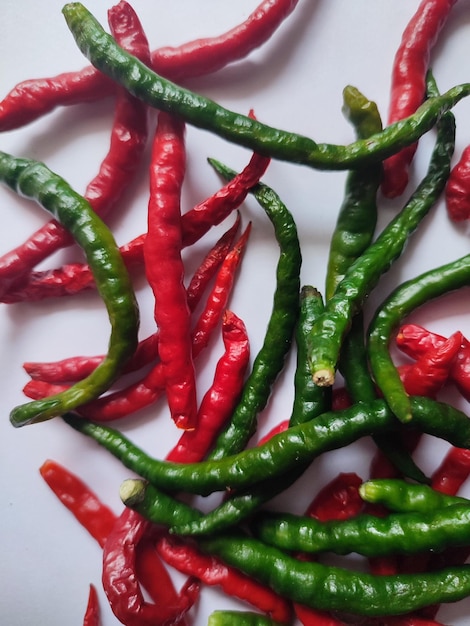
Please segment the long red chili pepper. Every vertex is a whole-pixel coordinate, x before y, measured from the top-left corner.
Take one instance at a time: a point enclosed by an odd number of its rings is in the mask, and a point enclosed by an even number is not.
[[[134,511],[126,508],[119,517],[104,546],[103,553],[103,564],[102,583],[113,613],[124,624],[128,626],[166,626],[180,620],[194,604],[199,594],[199,584],[190,578],[181,591],[176,602],[171,605],[168,603],[156,605],[145,601],[136,574],[136,551],[139,543],[146,533],[149,522]]]
[[[81,379],[90,374],[103,359],[103,355],[98,355],[89,357],[81,356],[70,357],[54,362],[25,362],[23,366],[26,372],[34,379],[57,384],[74,382]],[[187,301],[191,312],[195,309],[209,283],[227,255],[232,244],[240,223],[240,218],[238,214],[235,222],[218,240],[205,257],[193,275],[187,289]],[[133,372],[154,361],[158,348],[158,330],[157,332],[140,341],[134,353],[123,369],[123,373]]]
[[[208,586],[220,586],[226,594],[248,602],[270,616],[274,620],[289,625],[292,613],[290,603],[267,587],[261,584],[231,567],[226,565],[215,557],[203,553],[191,542],[178,537],[165,534],[160,537],[156,543],[157,550],[164,561],[179,571],[190,576],[194,576]]]
[[[150,170],[150,197],[148,207],[148,231],[144,246],[145,271],[155,299],[154,316],[159,332],[158,352],[163,369],[167,399],[172,419],[179,428],[193,429],[196,423],[197,407],[195,376],[191,344],[190,314],[184,283],[185,269],[182,258],[181,201],[181,191],[186,171],[185,124],[181,119],[160,111],[153,146]]]
[[[445,202],[449,218],[454,222],[461,222],[470,218],[470,146],[467,146],[463,151],[458,162],[452,168],[447,181],[445,191]]]
[[[420,4],[404,30],[401,42],[396,52],[393,64],[391,90],[388,118],[388,125],[396,122],[414,113],[422,103],[425,96],[426,75],[429,65],[431,51],[445,23],[456,0],[421,0]],[[391,198],[402,194],[408,182],[408,168],[413,159],[417,145],[413,144],[386,159],[383,164],[383,176],[381,188],[384,195]]]
[[[100,626],[101,622],[100,617],[100,610],[97,591],[94,585],[90,584],[88,600],[83,622],[83,626]]]
[[[225,350],[216,367],[213,383],[202,399],[198,412],[196,429],[189,431],[185,431],[175,446],[167,455],[167,460],[178,462],[194,462],[202,460],[209,451],[222,427],[230,416],[238,400],[243,387],[245,373],[249,362],[249,341],[243,321],[230,311],[226,311],[222,323],[222,331]]]
[[[176,47],[164,47],[151,52],[151,67],[158,73],[172,80],[178,80],[214,72],[233,62],[242,58],[267,41],[280,25],[296,7],[298,0],[264,0],[247,19],[225,33],[215,37],[198,39]],[[90,65],[79,71],[65,73],[50,78],[26,80],[16,85],[0,103],[0,132],[21,127],[44,115],[59,106],[64,106],[95,101],[113,94],[115,90],[114,83]]]
[[[73,514],[79,522],[99,544],[102,548],[117,519],[115,513],[101,501],[95,493],[79,478],[60,464],[52,460],[46,460],[40,468],[40,474],[48,485],[59,499]]]
[[[105,217],[114,206],[132,179],[140,164],[147,138],[147,107],[140,101],[130,95],[127,91],[120,89],[117,93],[115,113],[108,152],[100,166],[99,172],[87,186],[84,196],[98,215]],[[33,234],[22,244],[0,257],[0,293],[3,293],[35,265],[60,248],[70,245],[73,241],[67,230],[55,220],[51,220]],[[109,23],[114,36],[123,47],[146,63],[150,63],[150,55],[148,43],[137,15],[128,3],[122,2],[109,11]]]

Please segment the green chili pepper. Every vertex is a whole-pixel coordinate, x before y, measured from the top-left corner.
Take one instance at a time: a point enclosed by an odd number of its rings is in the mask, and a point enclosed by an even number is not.
[[[457,85],[442,95],[428,100],[411,116],[392,125],[367,139],[361,139],[348,146],[317,143],[311,139],[297,134],[270,127],[246,116],[232,112],[209,99],[182,88],[156,74],[137,59],[123,50],[81,3],[74,2],[64,5],[63,14],[79,48],[94,66],[152,107],[178,115],[188,123],[212,132],[228,140],[274,158],[300,163],[319,169],[335,170],[348,169],[382,160],[404,147],[413,143],[433,127],[441,116],[463,98],[470,94],[470,84]]]
[[[133,353],[137,344],[138,324],[138,310],[129,276],[111,232],[91,208],[87,201],[73,190],[64,180],[41,163],[27,159],[16,158],[0,151],[0,180],[20,195],[34,200],[51,213],[72,235],[77,243],[83,250],[93,274],[97,288],[106,306],[111,325],[111,333],[106,357],[94,372],[62,393],[15,407],[11,412],[10,419],[15,427],[52,418],[92,400],[109,388],[120,372],[124,363]]]
[[[403,283],[391,293],[376,311],[369,327],[368,338],[368,350],[370,363],[374,378],[384,397],[395,414],[403,423],[412,419],[412,412],[410,401],[395,365],[392,360],[388,346],[393,332],[400,324],[403,319],[418,307],[433,299],[470,284],[470,254],[464,257],[426,272],[415,278]]]
[[[111,453],[132,471],[163,489],[173,491],[184,491],[206,495],[214,491],[230,488],[241,489],[284,474],[301,464],[306,464],[322,453],[347,445],[364,436],[397,428],[397,421],[385,401],[379,399],[371,403],[359,403],[345,410],[326,413],[304,424],[300,424],[276,435],[261,446],[248,449],[224,459],[185,464],[173,463],[152,458],[117,431],[102,424],[95,424],[73,414],[64,415],[65,421],[75,429],[92,438]],[[427,398],[413,397],[411,401],[416,426],[425,432],[444,439],[453,445],[463,448],[470,448],[470,421],[464,413],[447,404],[437,402]]]
[[[262,346],[254,360],[252,369],[245,383],[241,398],[227,426],[219,436],[210,455],[210,459],[219,459],[225,456],[236,453],[243,449],[256,428],[257,415],[266,405],[274,382],[283,366],[292,341],[299,310],[299,302],[301,255],[296,225],[291,214],[275,192],[266,185],[259,183],[251,191],[257,201],[262,207],[273,224],[276,239],[281,250],[276,270],[276,285],[273,301],[273,305]],[[236,173],[217,161],[209,160],[216,171],[229,181]]]
[[[258,613],[242,611],[222,610],[217,610],[209,615],[207,626],[281,626],[280,622],[276,621],[265,615]]]
[[[381,277],[401,254],[410,236],[435,203],[445,185],[450,168],[450,163],[454,148],[455,136],[455,121],[452,113],[447,113],[441,117],[437,127],[437,140],[426,175],[406,205],[359,258],[350,265],[344,277],[337,286],[334,295],[326,302],[325,311],[313,328],[310,339],[310,364],[315,382],[320,385],[329,385],[333,384],[342,343],[355,314],[360,311],[364,301]]]
[[[262,541],[283,550],[315,553],[328,551],[343,555],[354,552],[369,557],[383,556],[393,554],[413,554],[427,550],[439,551],[452,546],[468,546],[470,542],[470,502],[462,505],[454,505],[426,511],[391,513],[385,517],[363,514],[346,520],[322,522],[314,518],[285,513],[260,513],[251,527],[257,537]]]
[[[197,541],[204,551],[216,555],[232,566],[268,585],[277,592],[294,601],[317,609],[341,611],[357,615],[378,616],[408,613],[429,605],[456,601],[470,595],[470,566],[466,565],[417,574],[404,574],[380,576],[322,564],[317,562],[302,561],[290,556],[279,550],[253,538],[238,536],[221,535]]]
[[[462,497],[445,494],[436,490],[429,486],[417,484],[409,483],[401,479],[377,479],[367,481],[360,486],[359,491],[361,496],[366,502],[383,505],[388,509],[399,512],[426,512],[458,504],[463,505],[470,505],[470,500]]]

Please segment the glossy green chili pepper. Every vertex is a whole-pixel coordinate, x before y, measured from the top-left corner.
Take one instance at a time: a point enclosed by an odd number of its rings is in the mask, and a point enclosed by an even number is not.
[[[448,175],[455,142],[455,121],[452,113],[447,113],[441,117],[437,127],[437,139],[426,175],[405,206],[360,257],[351,264],[344,277],[337,286],[334,294],[326,303],[325,311],[313,328],[310,339],[310,364],[315,382],[320,385],[329,385],[333,384],[342,343],[354,316],[361,308],[364,301],[381,277],[401,254],[410,236],[435,203],[445,185]]]
[[[258,613],[244,611],[226,610],[216,610],[209,615],[207,626],[282,626],[280,622],[276,621],[265,615]]]
[[[149,68],[119,47],[113,39],[81,3],[74,2],[64,5],[63,14],[79,48],[94,66],[152,107],[178,115],[188,123],[212,132],[228,140],[274,158],[300,163],[319,169],[334,170],[349,169],[372,162],[380,161],[404,147],[413,143],[433,127],[441,116],[463,98],[470,94],[470,83],[455,86],[444,94],[428,100],[411,116],[392,125],[368,139],[361,139],[348,146],[317,143],[311,139],[297,134],[270,127],[251,118],[228,110],[209,99],[182,88],[152,72]]]
[[[34,200],[51,213],[72,235],[77,244],[83,249],[92,272],[99,292],[106,306],[111,325],[111,333],[106,357],[94,372],[62,393],[15,407],[11,412],[10,419],[13,425],[18,427],[30,423],[42,421],[59,415],[95,398],[109,388],[120,372],[125,362],[133,353],[137,344],[138,322],[138,310],[130,279],[112,234],[83,197],[76,193],[64,180],[41,163],[32,160],[17,158],[0,151],[0,180],[20,195]]]
[[[403,319],[418,307],[433,299],[470,284],[470,254],[459,259],[426,272],[415,278],[405,282],[395,289],[376,311],[369,327],[368,336],[368,349],[370,365],[376,382],[392,410],[403,423],[412,420],[412,410],[409,397],[400,378],[399,374],[390,354],[389,345],[394,329],[398,328]]]
[[[276,239],[281,250],[276,270],[276,286],[273,298],[273,305],[262,346],[254,360],[252,369],[245,383],[240,400],[228,424],[219,436],[209,458],[219,459],[242,450],[255,430],[257,417],[260,411],[266,406],[273,385],[283,366],[292,341],[299,310],[300,272],[302,259],[296,225],[293,217],[279,197],[270,187],[260,183],[250,191],[273,224]],[[236,173],[217,161],[210,160],[213,167],[226,179],[230,180]]]
[[[321,295],[313,286],[305,286],[301,289],[300,298],[300,310],[296,333],[298,350],[295,377],[295,387],[293,407],[288,426],[293,426],[307,422],[330,409],[331,405],[331,389],[321,388],[314,384],[309,369],[306,350],[306,339],[314,321],[323,309],[323,300]],[[302,475],[309,463],[303,464],[299,463],[294,469],[272,480],[267,480],[246,489],[238,490],[227,497],[221,504],[211,511],[188,523],[174,526],[173,531],[180,534],[207,534],[234,526],[249,517],[262,505],[289,487]]]
[[[450,546],[468,546],[470,542],[470,502],[465,504],[448,506],[427,511],[391,513],[383,518],[375,515],[362,514],[346,520],[322,522],[314,518],[285,513],[261,512],[251,527],[258,538],[262,541],[283,550],[313,553],[328,551],[343,555],[354,552],[369,557],[383,556],[393,554],[415,554],[422,551],[431,550],[438,552]]]
[[[301,561],[256,539],[240,536],[228,536],[224,534],[197,541],[204,551],[218,556],[230,565],[268,585],[277,592],[294,601],[317,609],[341,611],[357,615],[378,616],[407,613],[435,603],[453,602],[470,595],[470,566],[466,565],[417,574],[375,575],[327,565],[316,562]]]
[[[452,496],[438,491],[429,486],[411,483],[401,479],[378,479],[367,481],[360,486],[359,491],[362,498],[367,502],[376,504],[380,504],[393,511],[400,512],[426,512],[458,504],[463,505],[470,505],[470,500],[459,496]]]
[[[95,424],[73,414],[64,415],[65,421],[78,431],[92,438],[116,457],[129,469],[162,489],[172,491],[184,491],[206,495],[214,491],[229,489],[241,489],[284,474],[300,464],[306,464],[322,453],[347,445],[360,438],[377,432],[393,430],[397,425],[397,421],[385,401],[379,399],[370,403],[359,403],[345,410],[325,413],[311,421],[291,428],[273,437],[261,446],[248,449],[224,459],[185,464],[173,463],[152,458],[119,432],[102,424]],[[444,439],[453,445],[463,448],[470,448],[470,421],[464,413],[447,404],[437,402],[427,398],[415,397],[411,399],[416,426],[425,432]]]

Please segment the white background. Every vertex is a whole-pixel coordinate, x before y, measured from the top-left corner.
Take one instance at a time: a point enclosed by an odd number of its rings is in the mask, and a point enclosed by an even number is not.
[[[0,615],[3,625],[81,625],[90,581],[100,589],[103,626],[117,624],[100,588],[101,550],[48,489],[37,470],[48,457],[61,462],[85,480],[117,513],[122,509],[117,489],[129,472],[101,449],[57,420],[15,430],[7,417],[12,407],[25,401],[21,389],[28,379],[21,366],[25,360],[53,360],[76,354],[97,354],[105,352],[109,328],[103,306],[95,293],[72,298],[0,307],[1,428]],[[189,81],[188,86],[241,113],[253,108],[260,121],[307,135],[320,142],[347,144],[353,140],[353,131],[341,113],[343,87],[351,83],[377,103],[385,121],[388,107],[391,65],[404,28],[419,2],[390,0],[300,0],[297,9],[263,48],[214,75]],[[4,133],[0,139],[1,150],[44,161],[67,180],[82,193],[106,152],[114,104],[109,101],[58,110],[21,130]],[[0,96],[25,78],[48,76],[87,65],[62,19],[60,0],[3,0],[0,27]],[[296,218],[303,252],[302,281],[323,289],[329,241],[343,193],[345,172],[318,172],[287,163],[272,162],[263,180],[274,187]],[[133,1],[152,47],[179,44],[197,37],[219,34],[242,21],[257,5],[256,0],[220,1],[218,0]],[[252,234],[230,307],[246,321],[254,356],[260,347],[271,306],[278,250],[269,223],[257,205],[248,199],[243,212],[244,224],[253,219]],[[371,298],[370,309],[399,282],[426,269],[468,253],[468,228],[450,224],[441,201]],[[187,128],[188,169],[183,202],[185,210],[217,189],[219,181],[206,163],[206,157],[215,156],[235,168],[243,167],[251,154],[208,133]],[[470,14],[467,1],[458,2],[433,53],[432,65],[441,91],[470,79],[468,67]],[[357,471],[366,479],[372,449],[366,440],[322,458],[285,498],[293,511],[301,512],[318,488],[339,471]],[[49,218],[41,209],[0,187],[1,213],[0,254],[14,247]],[[129,437],[156,456],[164,456],[178,436],[161,403],[119,424]],[[446,335],[459,328],[470,337],[467,290],[423,308],[412,319]],[[145,166],[110,223],[120,245],[144,231],[147,194]],[[291,414],[293,361],[291,357],[260,420],[260,433]],[[408,191],[397,201],[380,200],[380,226],[386,223],[401,206],[425,170],[433,140],[432,133],[421,141]],[[203,626],[213,608],[243,607],[214,590],[205,589],[194,615],[194,625]],[[135,284],[141,311],[141,337],[153,332],[152,299],[142,277]],[[431,472],[446,451],[446,443],[426,439],[416,457],[425,471]],[[458,133],[455,159],[470,140],[470,102],[463,101],[455,109]],[[208,387],[220,348],[216,341],[198,368],[200,394]],[[441,621],[459,626],[469,622],[470,602],[462,602],[439,613]],[[221,232],[222,226],[185,255],[189,270]],[[41,269],[80,258],[80,253],[71,248],[50,258]],[[86,5],[105,26],[108,3],[91,0]]]

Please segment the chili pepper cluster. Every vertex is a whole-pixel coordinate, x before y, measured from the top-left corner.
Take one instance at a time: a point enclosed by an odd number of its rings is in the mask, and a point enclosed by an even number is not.
[[[0,131],[16,130],[61,107],[115,98],[109,151],[82,196],[45,164],[27,156],[0,152],[0,181],[16,194],[42,206],[53,217],[24,242],[0,257],[0,297],[4,305],[24,306],[95,291],[104,304],[110,326],[107,352],[52,361],[25,361],[27,403],[11,408],[11,425],[44,428],[39,423],[54,419],[74,437],[82,434],[117,460],[131,475],[116,488],[123,506],[115,513],[92,487],[62,464],[48,458],[40,467],[40,476],[102,550],[102,587],[112,613],[125,626],[198,625],[198,605],[207,587],[213,587],[245,606],[247,610],[214,610],[207,626],[296,624],[324,626],[439,626],[439,606],[470,597],[470,504],[460,491],[470,472],[470,420],[461,405],[470,400],[470,340],[457,329],[446,337],[409,320],[417,309],[470,285],[470,254],[423,272],[391,289],[370,315],[368,300],[442,196],[453,224],[470,218],[469,149],[455,163],[456,121],[453,108],[470,94],[470,83],[457,84],[441,94],[431,68],[431,53],[457,0],[421,0],[404,33],[394,59],[390,107],[385,125],[376,103],[350,85],[343,88],[343,113],[356,137],[350,145],[319,143],[312,138],[258,121],[255,109],[239,114],[179,83],[218,71],[265,43],[297,7],[297,0],[264,0],[242,23],[220,36],[151,51],[140,17],[126,0],[108,10],[109,33],[80,2],[65,4],[62,13],[78,47],[92,64],[82,70],[17,84],[0,102]],[[301,283],[302,253],[295,211],[262,179],[275,159],[320,170],[345,170],[344,195],[330,243],[325,286]],[[231,307],[231,298],[254,225],[243,213],[248,196],[268,221],[278,250],[272,306],[259,350],[253,355],[248,325]],[[222,181],[218,190],[186,211],[183,206],[189,125],[207,131],[252,152],[240,172],[212,157],[209,164]],[[343,450],[364,437],[374,442],[367,477],[343,468],[325,485],[313,485],[311,503],[301,512],[286,511],[282,498],[326,452]],[[148,147],[148,205],[144,232],[119,246],[108,220],[143,168]],[[163,427],[179,433],[175,444],[162,459],[143,449],[119,425],[132,422],[145,408],[160,412],[163,398],[170,419]],[[295,355],[292,411],[256,442],[261,417],[293,351]],[[379,230],[379,197],[401,198],[410,184],[419,139],[432,130],[433,144],[426,171],[396,214]],[[141,339],[136,283],[143,280],[152,294],[154,331]],[[440,438],[448,450],[431,475],[420,462],[420,450],[426,437]],[[199,363],[219,338],[222,347],[209,388],[200,394]],[[83,625],[99,626],[104,608],[95,582],[91,582]],[[58,249],[79,249],[84,258],[53,269],[37,268]],[[188,281],[187,251],[214,229],[220,234],[206,248]],[[360,568],[327,560],[353,554],[362,558]],[[462,403],[446,401],[445,391],[452,387]],[[208,495],[219,499],[209,510],[200,504]],[[178,588],[172,570],[184,580]]]

